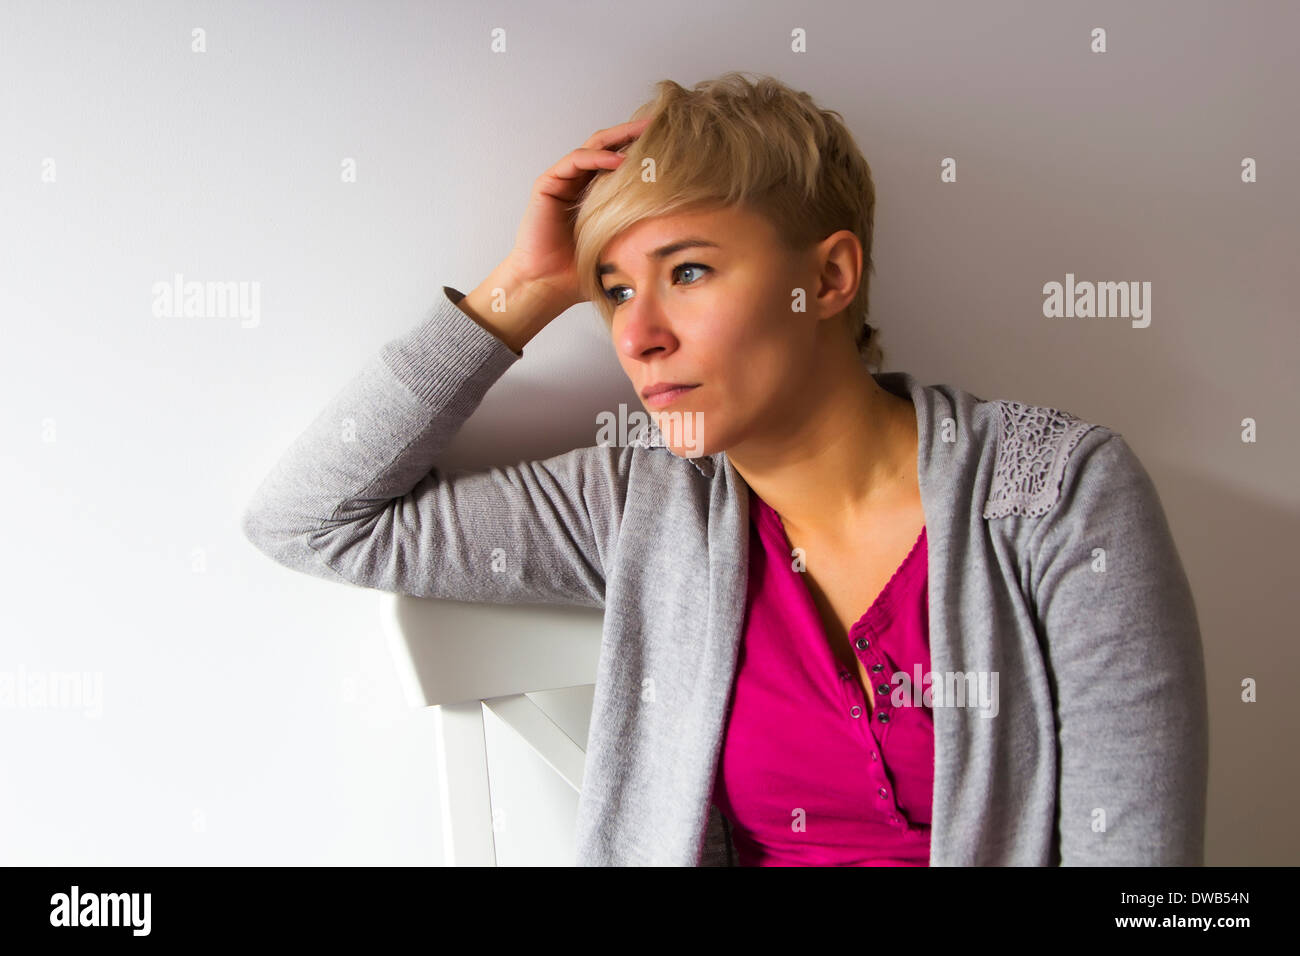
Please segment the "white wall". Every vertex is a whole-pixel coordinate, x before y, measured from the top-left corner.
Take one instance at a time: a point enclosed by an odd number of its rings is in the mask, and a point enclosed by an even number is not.
[[[84,671],[102,680],[102,708],[0,706],[0,862],[15,864],[440,863],[431,713],[406,709],[375,619],[377,595],[295,574],[269,562],[241,538],[238,511],[285,445],[381,344],[419,322],[444,283],[471,290],[508,251],[533,177],[597,129],[623,121],[665,76],[687,85],[734,68],[773,74],[844,114],[874,170],[878,195],[872,323],[883,327],[887,367],[991,397],[1054,405],[1123,432],[1155,478],[1193,583],[1205,639],[1213,723],[1210,864],[1296,863],[1294,724],[1297,494],[1295,264],[1297,241],[1296,6],[1282,3],[703,3],[8,3],[0,7],[0,245],[0,477],[6,502],[0,564],[0,678]],[[486,399],[448,464],[506,463],[594,443],[595,412],[637,401],[586,305],[552,324]],[[1041,286],[1071,272],[1081,279],[1151,281],[1153,322],[1043,318]],[[155,318],[151,287],[179,272],[189,279],[258,282],[259,320]],[[1260,679],[1259,703],[1238,702],[1243,677]],[[1092,28],[1107,29],[1109,53],[1089,52]],[[1240,182],[1242,157],[1258,161],[1259,182]],[[958,160],[958,182],[939,182],[944,157]],[[1245,417],[1258,420],[1258,443],[1240,441]],[[807,30],[808,52],[790,52],[790,32]],[[357,183],[339,182],[346,157],[357,161]],[[507,52],[490,51],[494,27],[506,29]],[[206,30],[207,53],[191,52],[193,28]]]

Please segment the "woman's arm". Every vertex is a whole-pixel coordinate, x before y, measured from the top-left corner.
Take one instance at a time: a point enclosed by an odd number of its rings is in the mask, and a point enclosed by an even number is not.
[[[455,304],[462,296],[447,288],[430,318],[386,346],[329,404],[285,452],[244,509],[243,532],[258,549],[285,566],[323,578],[412,595],[498,603],[559,603],[604,607],[605,570],[616,541],[623,507],[630,448],[584,447],[549,459],[461,474],[447,474],[436,466],[440,455],[491,386],[521,356]]]
[[[1084,438],[1063,475],[1061,497],[1031,537],[1033,595],[1047,653],[1057,715],[1059,763],[1059,839],[1061,865],[1202,865],[1208,766],[1208,718],[1202,643],[1192,594],[1155,487],[1141,463],[1121,435],[1099,427]]]
[[[598,171],[617,168],[626,157],[616,149],[641,134],[650,120],[644,118],[598,131],[536,178],[510,255],[467,297],[449,288],[430,319],[389,344],[288,449],[244,511],[243,530],[251,542],[281,564],[325,578],[412,595],[501,603],[564,603],[604,607],[605,571],[616,541],[631,458],[629,448],[590,447],[547,459],[452,476],[437,468],[438,457],[496,380],[520,357],[525,343],[558,315],[584,299],[577,272],[571,208]]]

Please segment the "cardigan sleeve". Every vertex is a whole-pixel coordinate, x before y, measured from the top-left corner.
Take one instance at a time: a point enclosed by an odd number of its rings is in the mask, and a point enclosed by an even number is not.
[[[443,470],[437,460],[491,386],[520,356],[456,305],[462,295],[448,286],[428,320],[388,343],[285,450],[245,507],[241,524],[246,539],[283,566],[322,578],[385,591],[473,602],[567,604],[604,607],[606,572],[620,526],[630,448],[598,446],[577,449],[548,459],[464,472]]]
[[[1051,680],[1057,724],[1059,782],[1057,831],[1060,865],[1202,865],[1208,768],[1208,719],[1202,640],[1191,590],[1156,489],[1142,464],[1121,435],[1099,427],[1079,446],[1063,473],[1060,498],[1034,532],[1032,587]]]

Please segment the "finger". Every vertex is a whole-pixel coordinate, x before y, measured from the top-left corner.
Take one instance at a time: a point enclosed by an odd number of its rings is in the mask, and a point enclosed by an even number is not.
[[[543,178],[547,178],[565,181],[575,181],[583,180],[593,172],[597,170],[615,167],[626,157],[608,150],[585,148],[580,148],[572,151],[543,174]]]
[[[604,149],[616,143],[627,141],[642,133],[651,120],[651,116],[631,121],[598,131],[594,134],[583,144],[584,148]]]
[[[575,201],[596,170],[617,168],[625,157],[619,154],[604,150],[579,148],[567,155],[538,178],[536,187],[541,193],[569,202]]]

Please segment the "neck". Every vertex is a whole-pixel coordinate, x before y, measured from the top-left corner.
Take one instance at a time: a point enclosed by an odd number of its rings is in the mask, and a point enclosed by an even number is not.
[[[765,430],[726,450],[729,460],[751,489],[780,515],[790,537],[835,541],[861,525],[859,517],[910,499],[917,493],[917,417],[910,398],[901,398],[880,387],[853,353],[835,369],[835,375],[812,376],[798,406],[779,418],[765,418]]]

